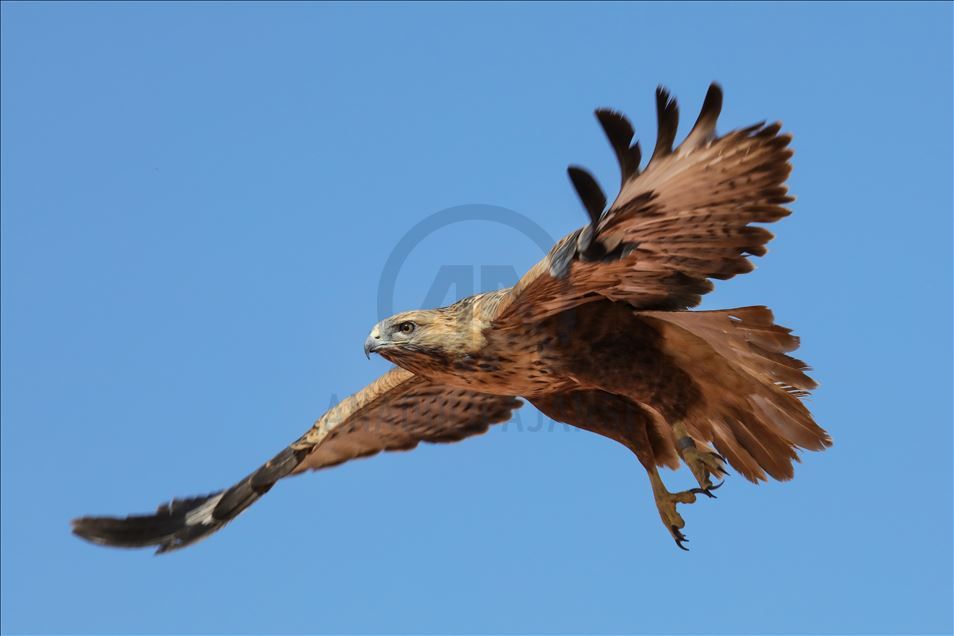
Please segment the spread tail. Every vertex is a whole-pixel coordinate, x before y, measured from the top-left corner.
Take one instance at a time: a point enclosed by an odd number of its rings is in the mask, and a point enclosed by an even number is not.
[[[743,476],[752,481],[764,480],[768,475],[780,481],[793,477],[793,462],[798,461],[797,449],[822,450],[833,444],[828,433],[815,423],[803,400],[818,384],[807,375],[807,364],[789,355],[800,343],[789,329],[776,325],[771,311],[766,307],[754,306],[716,311],[642,312],[640,316],[651,319],[669,344],[666,351],[688,368],[704,369],[694,377],[702,392],[704,404],[687,417],[686,423],[694,438],[714,445]]]

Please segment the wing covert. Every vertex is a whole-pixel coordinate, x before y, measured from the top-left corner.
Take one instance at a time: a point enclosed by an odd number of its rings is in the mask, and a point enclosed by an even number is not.
[[[523,404],[516,397],[493,395],[437,384],[403,369],[394,368],[363,391],[344,400],[322,417],[311,431],[302,438],[302,446],[314,444],[310,452],[292,473],[331,467],[353,459],[373,455],[383,451],[411,450],[421,442],[448,443],[486,432],[490,425],[507,421],[514,410]]]

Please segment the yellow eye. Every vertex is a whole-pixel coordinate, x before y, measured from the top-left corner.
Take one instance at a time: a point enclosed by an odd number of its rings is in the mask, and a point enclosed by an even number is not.
[[[413,322],[407,321],[401,323],[398,327],[399,331],[405,334],[409,334],[413,332],[416,326]]]

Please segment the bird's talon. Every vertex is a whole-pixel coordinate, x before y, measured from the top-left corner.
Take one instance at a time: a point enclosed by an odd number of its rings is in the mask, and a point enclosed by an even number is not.
[[[693,445],[680,450],[681,457],[691,471],[702,490],[711,490],[715,488],[712,484],[710,477],[715,476],[723,478],[729,474],[725,467],[725,458],[719,453],[708,450],[702,450]],[[713,497],[710,492],[702,492],[708,496]]]
[[[679,548],[685,551],[689,551],[689,549],[682,544],[689,542],[689,541],[677,526],[673,525],[670,529],[676,543]]]

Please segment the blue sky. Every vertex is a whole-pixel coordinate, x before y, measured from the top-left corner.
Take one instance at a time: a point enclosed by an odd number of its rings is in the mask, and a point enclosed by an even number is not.
[[[2,4],[2,631],[6,632],[657,632],[913,633],[952,631],[952,4],[383,5],[6,3]],[[67,521],[79,514],[145,512],[173,496],[204,493],[232,483],[296,437],[330,404],[374,379],[388,365],[364,359],[360,346],[378,315],[378,288],[388,257],[412,227],[445,209],[496,206],[525,215],[554,238],[582,224],[585,216],[563,172],[569,162],[589,166],[609,190],[617,179],[615,162],[591,112],[600,105],[627,111],[646,145],[654,138],[653,88],[670,86],[691,122],[712,79],[726,90],[721,130],[777,118],[795,135],[794,214],[773,228],[778,236],[754,273],[717,286],[704,308],[766,304],[804,339],[802,353],[822,385],[810,405],[836,441],[830,452],[805,457],[792,482],[755,487],[733,476],[713,500],[685,509],[691,553],[678,551],[659,523],[644,472],[628,451],[608,440],[542,423],[528,406],[516,422],[465,443],[376,458],[284,482],[226,530],[194,548],[169,555],[99,549],[72,538]],[[465,219],[417,241],[393,280],[396,310],[437,298],[439,272],[466,292],[528,267],[542,255],[533,239],[505,224]],[[690,483],[684,473],[664,475],[672,488]]]

